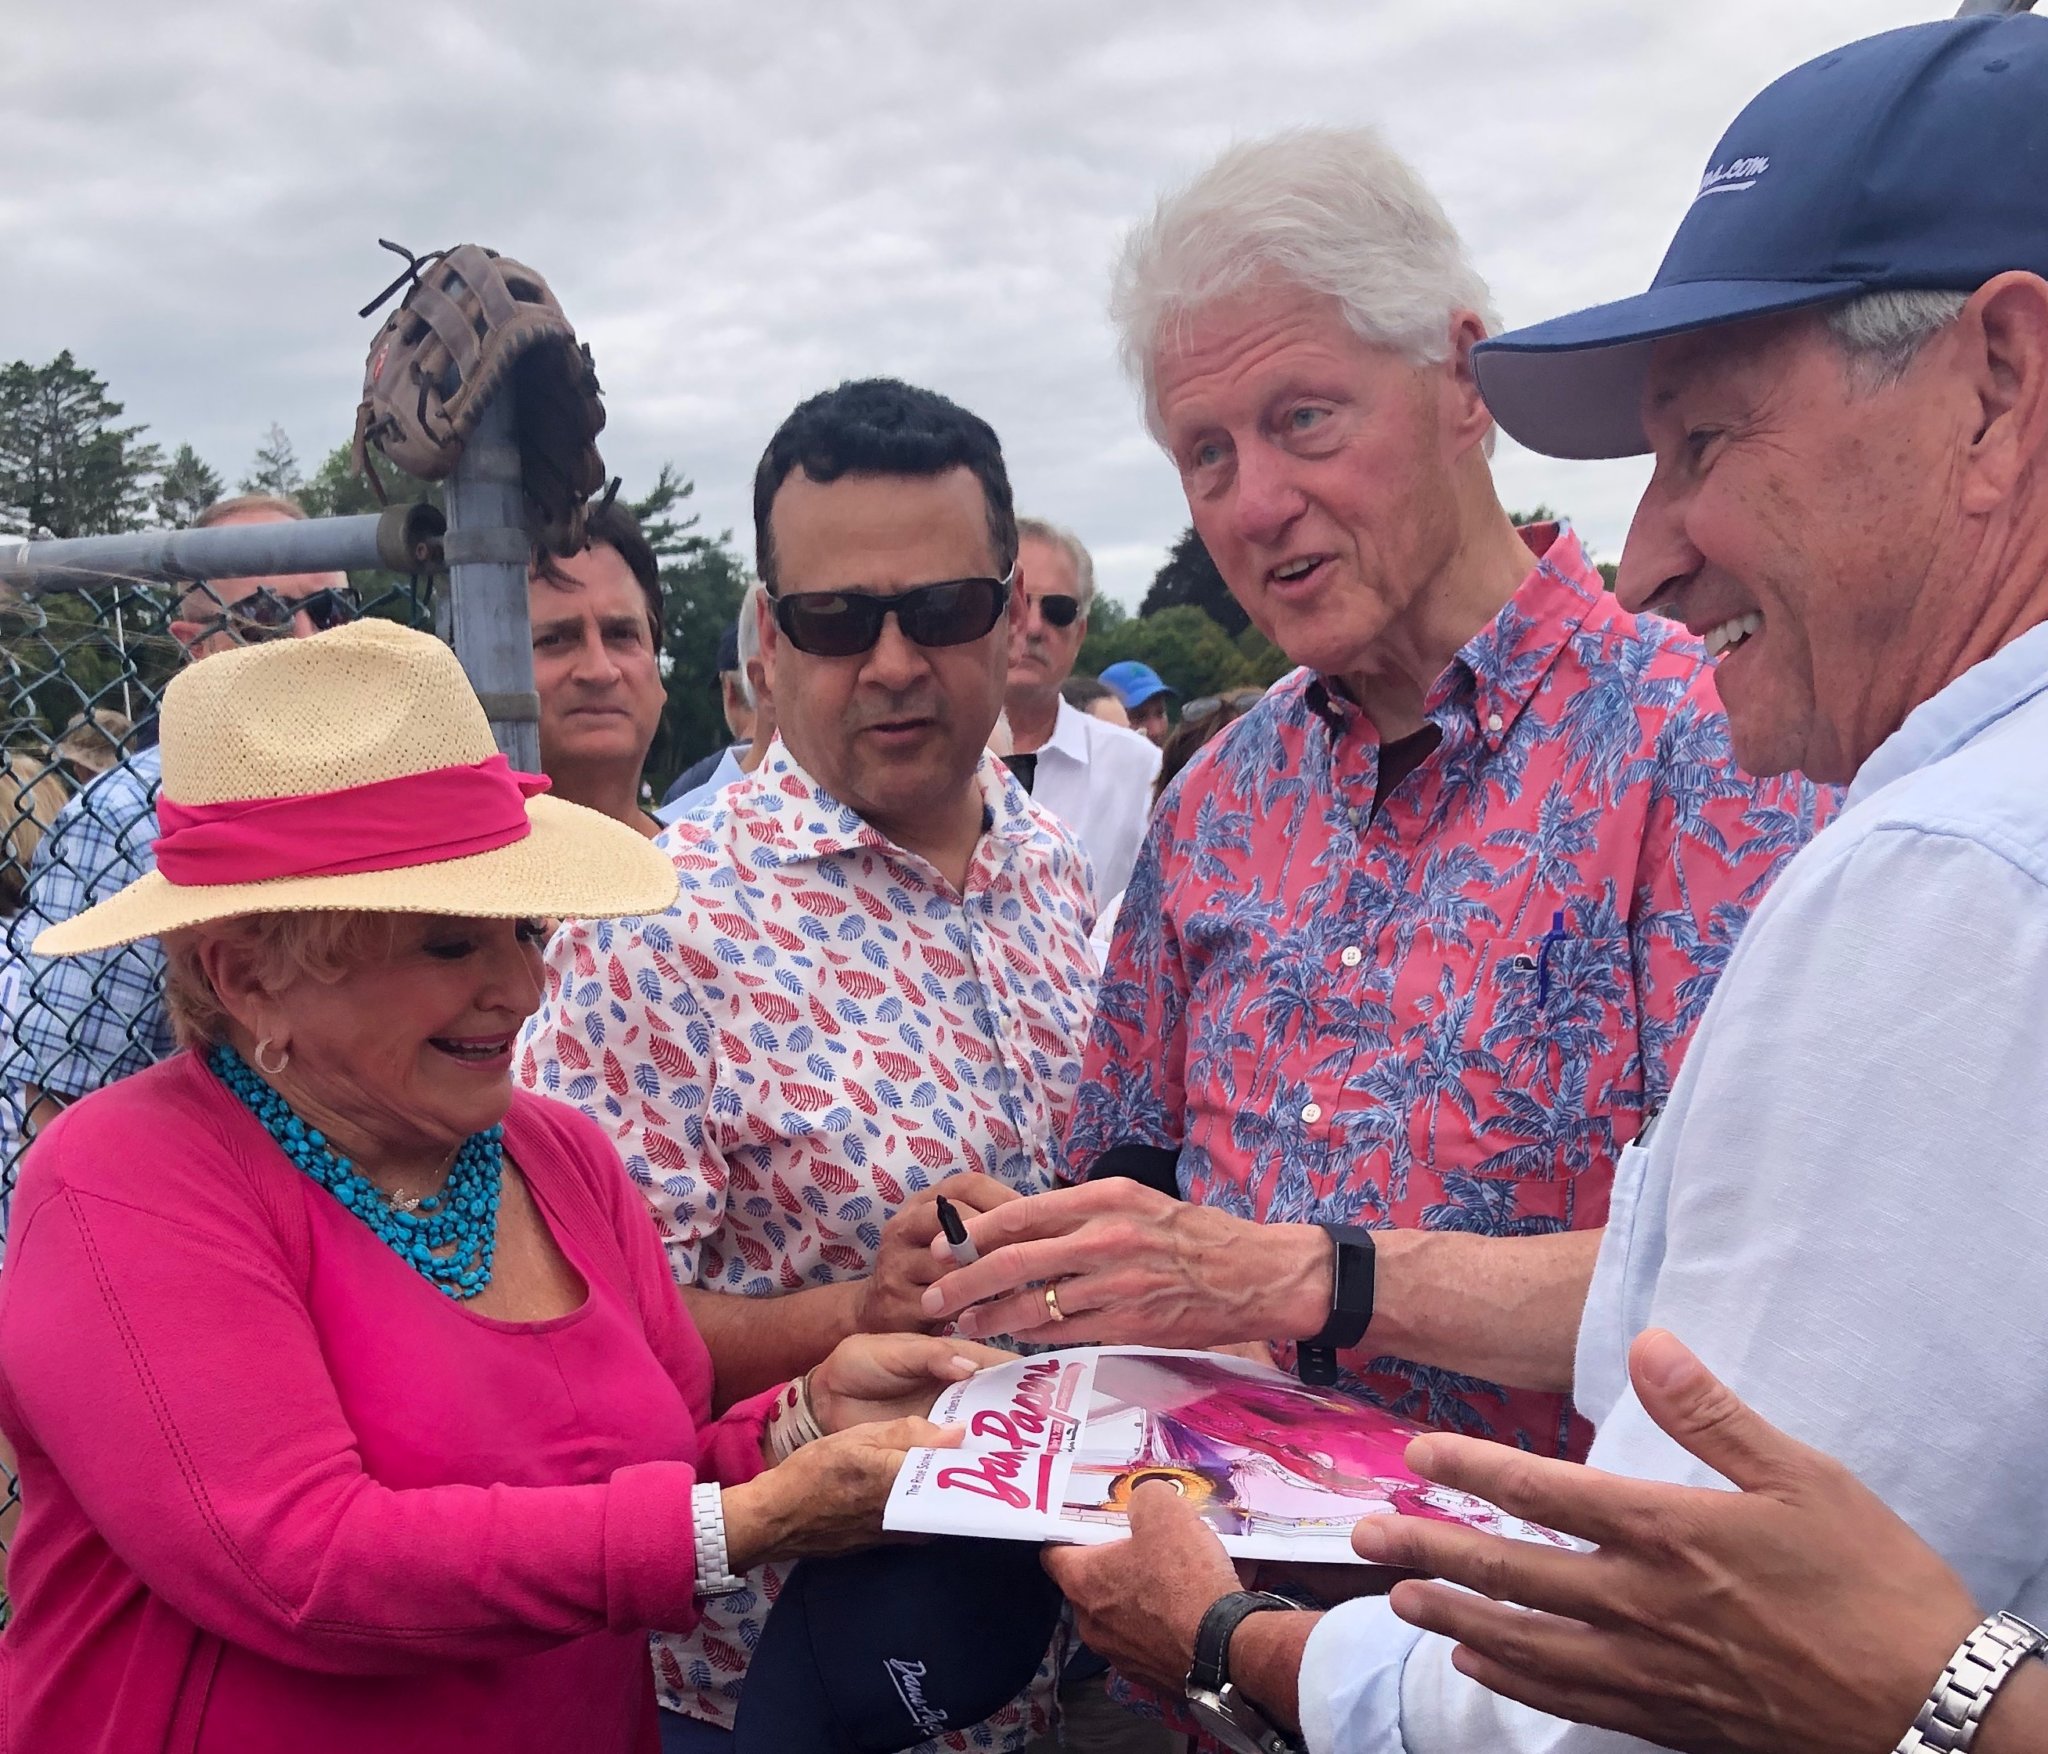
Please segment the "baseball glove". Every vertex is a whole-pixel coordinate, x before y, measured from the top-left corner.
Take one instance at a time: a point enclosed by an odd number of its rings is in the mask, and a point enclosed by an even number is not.
[[[353,443],[353,464],[382,492],[371,456],[373,447],[404,472],[425,480],[441,480],[453,470],[488,400],[503,387],[513,391],[527,515],[531,533],[554,553],[571,554],[583,544],[583,504],[606,480],[595,441],[606,420],[592,360],[543,278],[528,267],[472,243],[419,258],[386,243],[409,260],[408,270],[362,312],[366,317],[409,280],[410,290],[380,330],[370,350]]]

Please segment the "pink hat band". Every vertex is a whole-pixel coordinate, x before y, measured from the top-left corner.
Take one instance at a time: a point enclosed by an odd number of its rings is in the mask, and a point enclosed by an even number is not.
[[[442,863],[492,851],[524,839],[530,831],[525,800],[550,789],[548,777],[514,771],[502,752],[476,764],[445,767],[328,792],[195,805],[158,798],[157,869],[168,882],[183,887],[215,887],[298,877],[325,877]]]

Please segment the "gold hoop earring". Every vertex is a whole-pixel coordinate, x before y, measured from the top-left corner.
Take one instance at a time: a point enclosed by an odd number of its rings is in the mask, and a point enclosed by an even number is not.
[[[269,1037],[259,1038],[253,1056],[256,1067],[266,1077],[274,1078],[283,1074],[289,1064],[290,1057],[287,1049],[279,1048],[277,1065],[270,1065],[265,1058],[265,1053],[272,1043]]]

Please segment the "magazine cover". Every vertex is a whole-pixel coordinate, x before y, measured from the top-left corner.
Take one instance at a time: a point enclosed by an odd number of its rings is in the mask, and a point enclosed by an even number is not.
[[[930,1416],[938,1423],[967,1427],[959,1450],[911,1450],[884,1514],[887,1530],[1080,1543],[1108,1542],[1124,1535],[1130,1495],[1147,1480],[1165,1481],[1195,1505],[1234,1557],[1356,1564],[1348,1533],[1361,1517],[1395,1512],[1450,1520],[1518,1539],[1573,1547],[1569,1540],[1467,1494],[1421,1481],[1401,1460],[1407,1443],[1424,1430],[1340,1393],[1308,1387],[1274,1367],[1224,1354],[1109,1346],[1051,1352],[986,1370],[942,1393]]]

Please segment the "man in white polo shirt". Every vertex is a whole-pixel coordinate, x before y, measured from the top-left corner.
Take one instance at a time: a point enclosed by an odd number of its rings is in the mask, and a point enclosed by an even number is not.
[[[1153,783],[1160,766],[1159,750],[1147,738],[1075,709],[1061,697],[1086,633],[1094,592],[1093,563],[1088,551],[1072,533],[1038,518],[1019,518],[1019,588],[1027,607],[1012,641],[1005,705],[1014,747],[1008,763],[1034,797],[1071,829],[1093,861],[1097,904],[1106,905],[1125,889],[1149,817]]]

